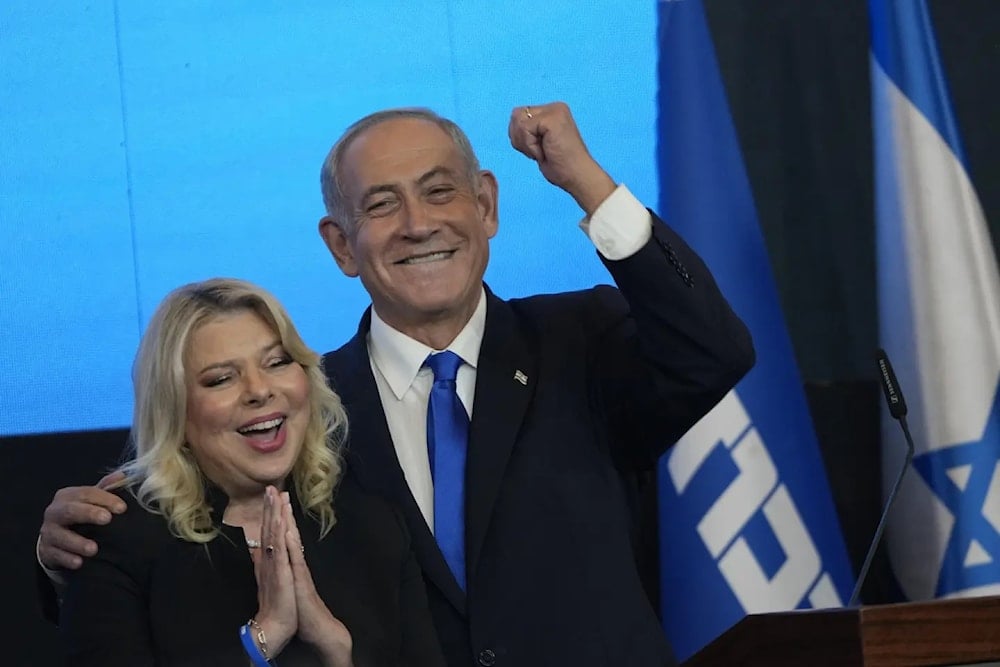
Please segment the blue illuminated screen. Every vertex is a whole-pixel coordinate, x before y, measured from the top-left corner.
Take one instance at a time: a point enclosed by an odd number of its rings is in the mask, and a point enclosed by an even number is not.
[[[510,147],[505,131],[512,107],[560,99],[569,103],[591,151],[607,170],[648,205],[655,206],[655,3],[610,1],[484,2],[443,1],[287,2],[138,2],[99,0],[87,3],[8,0],[0,8],[0,358],[0,436],[128,426],[131,415],[130,367],[141,332],[161,297],[179,284],[219,275],[245,278],[267,287],[284,302],[307,342],[318,351],[333,349],[352,336],[368,299],[359,282],[341,275],[316,231],[322,208],[317,173],[328,148],[346,126],[368,112],[395,106],[428,106],[465,127],[484,167],[493,170],[500,183],[500,232],[492,243],[487,282],[502,297],[579,288],[610,280],[577,224],[581,214],[569,196],[546,183],[533,164]]]

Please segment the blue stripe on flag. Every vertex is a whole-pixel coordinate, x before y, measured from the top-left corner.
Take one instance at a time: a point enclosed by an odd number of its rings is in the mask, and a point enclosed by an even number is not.
[[[927,6],[921,0],[869,0],[870,33],[872,54],[887,75],[938,131],[962,164],[966,164],[957,127],[950,104],[946,81],[937,52]]]

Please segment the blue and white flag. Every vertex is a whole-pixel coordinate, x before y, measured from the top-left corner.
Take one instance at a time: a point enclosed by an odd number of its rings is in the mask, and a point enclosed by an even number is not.
[[[662,607],[665,627],[678,658],[684,660],[749,613],[842,605],[849,596],[853,580],[813,427],[780,307],[752,196],[700,0],[660,0],[659,8],[659,162],[661,182],[660,208],[665,218],[704,258],[729,301],[751,330],[758,361],[747,377],[665,455],[659,466],[659,493]]]
[[[996,399],[1000,371],[1000,284],[995,256],[983,214],[969,178],[926,5],[922,0],[870,0],[872,101],[875,144],[878,277],[881,340],[890,357],[909,407],[909,419],[916,450],[912,468],[903,484],[888,527],[889,554],[896,580],[909,600],[1000,593],[1000,416]],[[883,418],[884,472],[887,479],[896,475],[906,448],[899,428],[886,414]]]

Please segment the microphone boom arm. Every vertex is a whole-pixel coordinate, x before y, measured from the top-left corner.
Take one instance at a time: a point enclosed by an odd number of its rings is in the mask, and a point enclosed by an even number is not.
[[[856,605],[864,582],[888,519],[889,509],[894,501],[902,480],[910,466],[914,453],[914,445],[904,414],[898,417],[901,426],[907,443],[907,450],[904,463],[897,475],[886,501],[886,508],[882,514],[873,539],[867,553],[849,602],[847,607],[852,607]]]

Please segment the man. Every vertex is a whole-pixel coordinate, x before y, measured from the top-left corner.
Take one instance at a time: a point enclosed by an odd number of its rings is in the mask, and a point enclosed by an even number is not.
[[[749,333],[724,300],[705,266],[681,239],[612,180],[590,155],[565,104],[515,108],[508,129],[513,147],[535,160],[546,179],[572,196],[587,216],[580,222],[618,286],[503,301],[482,284],[491,239],[498,230],[496,178],[480,168],[464,134],[452,123],[424,110],[397,110],[370,115],[347,130],[326,159],[321,176],[327,215],[319,222],[320,233],[344,274],[361,279],[373,302],[354,339],[324,358],[328,375],[344,401],[351,419],[348,470],[365,488],[395,501],[405,515],[425,578],[436,627],[450,665],[670,665],[669,648],[634,566],[625,475],[652,467],[660,454],[724,396],[754,362]],[[61,490],[47,510],[39,545],[40,560],[48,566],[73,567],[97,549],[65,529],[71,523],[110,519],[114,503],[95,487]],[[438,357],[455,359],[449,378],[437,366]]]

